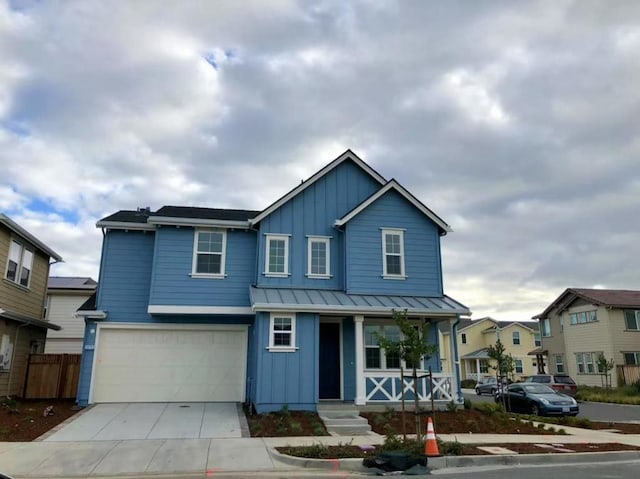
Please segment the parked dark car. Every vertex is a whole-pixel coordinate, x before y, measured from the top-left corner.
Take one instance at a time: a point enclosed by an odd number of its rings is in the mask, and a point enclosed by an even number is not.
[[[526,378],[525,383],[543,384],[550,387],[556,391],[570,396],[575,398],[577,391],[577,385],[570,376],[562,374],[557,374],[553,375],[549,374],[540,374],[536,375],[533,375]]]
[[[565,415],[576,416],[579,412],[579,407],[575,399],[570,396],[563,394],[557,392],[548,386],[541,384],[523,382],[510,385],[505,392],[500,392],[496,394],[496,403],[502,403],[505,396],[505,404],[508,411],[529,414],[545,416],[546,415]]]
[[[487,394],[494,395],[499,391],[506,385],[511,383],[511,381],[504,378],[501,381],[501,385],[499,385],[497,379],[494,377],[486,377],[480,382],[476,384],[475,390],[477,395]]]

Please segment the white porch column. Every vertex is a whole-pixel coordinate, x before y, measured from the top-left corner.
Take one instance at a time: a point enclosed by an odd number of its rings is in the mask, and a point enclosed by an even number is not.
[[[458,389],[459,381],[461,380],[460,375],[460,363],[457,345],[457,330],[456,326],[459,321],[457,317],[449,320],[450,331],[449,331],[451,355],[452,357],[452,368],[453,378],[451,382],[451,393],[454,398],[462,398],[461,393]]]
[[[355,363],[356,385],[356,390],[355,405],[366,405],[366,386],[364,372],[364,338],[363,327],[364,315],[354,315],[355,333]]]
[[[478,357],[476,360],[476,365],[477,379],[476,377],[477,382],[480,382],[480,377],[481,379],[480,372],[480,360]]]

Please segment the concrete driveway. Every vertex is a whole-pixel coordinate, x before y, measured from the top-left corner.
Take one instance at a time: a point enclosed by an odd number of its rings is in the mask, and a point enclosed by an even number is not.
[[[116,404],[98,404],[77,415],[74,420],[66,424],[60,429],[44,439],[44,441],[98,441],[154,439],[197,439],[249,437],[245,419],[239,404],[233,403],[118,403]]]

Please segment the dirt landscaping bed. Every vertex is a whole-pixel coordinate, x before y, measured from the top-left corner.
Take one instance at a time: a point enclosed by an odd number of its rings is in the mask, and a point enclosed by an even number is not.
[[[439,411],[435,413],[435,429],[437,434],[485,433],[490,434],[561,434],[562,426],[549,425],[545,426],[537,426],[529,422],[524,422],[510,415],[500,412],[487,412],[470,409],[471,410],[445,411]],[[369,422],[374,432],[384,435],[389,433],[402,434],[402,412],[389,410],[384,412],[372,413],[361,413]],[[415,434],[415,416],[413,412],[405,412],[404,415],[407,434]],[[420,415],[422,432],[426,433],[428,415]]]
[[[604,452],[640,450],[640,447],[626,445],[614,443],[596,444],[565,444],[543,445],[515,443],[498,443],[477,445],[460,443],[455,455],[494,455],[477,447],[499,447],[508,449],[518,454],[555,454]],[[362,458],[375,456],[382,448],[378,447],[369,447],[364,449],[358,446],[348,445],[331,446],[315,445],[303,447],[277,447],[277,451],[283,454],[297,457],[323,459]]]
[[[275,437],[298,436],[324,436],[328,435],[325,426],[316,413],[296,411],[290,411],[286,408],[277,412],[264,414],[254,414],[250,415],[245,413],[250,431],[251,437]]]
[[[0,442],[27,442],[35,439],[78,412],[75,408],[75,400],[2,400],[0,404]],[[52,405],[51,413],[45,416],[45,410]]]

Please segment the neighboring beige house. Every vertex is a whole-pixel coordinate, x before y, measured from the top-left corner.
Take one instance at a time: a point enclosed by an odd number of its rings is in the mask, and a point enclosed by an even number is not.
[[[53,276],[48,279],[47,298],[45,308],[45,320],[50,321],[63,327],[60,331],[48,330],[45,353],[58,354],[81,354],[85,324],[83,318],[74,316],[76,312],[95,292],[98,283],[89,277],[59,277]]]
[[[533,321],[520,322],[514,321],[500,321],[487,317],[475,320],[462,319],[458,325],[457,342],[460,360],[461,379],[477,379],[489,375],[495,375],[495,370],[490,367],[492,363],[488,355],[488,347],[495,344],[499,337],[505,348],[505,353],[513,356],[515,363],[514,380],[522,379],[537,372],[536,359],[530,356],[529,352],[540,346],[540,340],[537,323]],[[441,331],[441,348],[443,371],[449,371],[452,366],[448,331]]]
[[[542,337],[542,349],[547,351],[549,360],[548,373],[567,373],[579,384],[597,386],[602,386],[602,378],[598,370],[597,361],[598,355],[602,352],[607,360],[613,359],[616,365],[640,365],[640,291],[620,290],[568,288],[540,314],[533,317],[539,320]],[[611,373],[611,383],[615,388],[619,382],[614,369]]]
[[[41,353],[45,350],[46,329],[59,330],[61,326],[42,320],[48,274],[51,260],[62,261],[61,257],[38,239],[5,215],[0,212],[0,392],[0,397],[22,395],[29,353]]]

